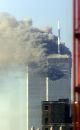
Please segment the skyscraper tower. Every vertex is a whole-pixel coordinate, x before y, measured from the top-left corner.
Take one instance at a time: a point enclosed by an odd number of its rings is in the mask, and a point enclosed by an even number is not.
[[[26,74],[27,79],[27,83],[25,87],[26,89],[27,87],[27,97],[26,95],[27,100],[25,98],[25,104],[27,102],[27,130],[29,130],[33,128],[34,127],[35,129],[40,128],[41,130],[41,125],[42,113],[41,109],[42,105],[41,102],[44,101],[56,101],[60,99],[70,98],[69,99],[71,100],[71,94],[70,84],[71,82],[70,67],[71,69],[69,61],[70,60],[68,55],[67,55],[53,54],[55,55],[50,55],[47,57],[48,71],[48,76],[46,77],[38,72],[37,69],[38,69],[37,67],[35,72],[34,69],[29,66],[27,69],[27,76]],[[62,71],[59,71],[60,70]],[[64,73],[61,73],[62,72]]]
[[[41,115],[42,117],[41,108],[41,103],[44,99],[45,101],[45,85],[46,87],[45,77],[44,77],[37,72],[38,67],[37,69],[36,67],[36,70],[35,70],[29,66],[27,68],[26,80],[27,78],[26,86],[23,87],[25,87],[27,92],[26,94],[27,94],[26,96],[27,100],[25,98],[25,104],[26,102],[27,101],[27,107],[26,111],[27,117],[27,130],[29,130],[33,128],[37,129],[38,128],[42,129],[41,128]]]
[[[67,55],[53,54],[54,55],[49,55],[48,58],[48,64],[49,68],[48,73],[49,73],[48,76],[49,74],[48,81],[48,89],[49,87],[48,92],[48,100],[51,101],[56,101],[60,99],[70,98],[68,99],[71,100],[71,87],[70,89],[71,83],[71,60],[69,56]]]

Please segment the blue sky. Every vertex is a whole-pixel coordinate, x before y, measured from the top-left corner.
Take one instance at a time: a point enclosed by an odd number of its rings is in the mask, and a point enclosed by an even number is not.
[[[14,16],[18,19],[23,19],[24,17],[31,18],[33,21],[33,26],[36,26],[40,28],[40,27],[47,26],[52,26],[53,30],[53,33],[57,35],[57,22],[58,18],[60,20],[61,34],[61,40],[67,43],[66,44],[71,50],[72,46],[72,0],[0,0],[0,12],[7,12]]]

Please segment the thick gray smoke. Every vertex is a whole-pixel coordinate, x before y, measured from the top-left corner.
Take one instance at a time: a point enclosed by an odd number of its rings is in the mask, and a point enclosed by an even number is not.
[[[32,27],[32,21],[30,18],[29,20],[25,19],[21,21],[17,21],[15,17],[13,17],[10,15],[6,13],[0,13],[0,67],[7,67],[11,65],[11,66],[16,65],[26,65],[31,63],[34,62],[38,64],[39,64],[44,61],[45,57],[45,53],[44,44],[40,44],[42,40],[43,36],[40,30]],[[45,33],[44,36],[46,37]]]
[[[56,44],[52,41],[57,41],[55,40],[55,36],[53,36],[52,32],[52,28],[50,27],[45,27],[42,29],[34,28],[32,25],[32,20],[30,19],[24,19],[20,21],[16,20],[16,18],[12,16],[7,13],[0,13],[0,68],[2,69],[7,68],[7,69],[11,67],[16,66],[13,68],[19,68],[19,66],[21,71],[21,68],[24,68],[24,70],[27,65],[30,65],[35,68],[37,67],[36,71],[41,72],[42,69],[43,72],[47,72],[47,64],[46,66],[47,57],[45,52],[47,52],[47,44],[50,49],[50,51],[54,49],[55,50],[57,50],[57,46],[56,48],[57,43],[58,42],[55,42]],[[55,53],[57,52],[55,51],[54,51]],[[48,43],[49,42],[51,43]]]

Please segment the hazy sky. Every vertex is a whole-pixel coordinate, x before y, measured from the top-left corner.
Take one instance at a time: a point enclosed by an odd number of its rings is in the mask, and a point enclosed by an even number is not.
[[[48,25],[53,27],[53,33],[57,35],[57,22],[58,18],[60,20],[61,32],[61,40],[67,43],[66,44],[71,50],[72,38],[72,0],[0,0],[0,12],[7,12],[16,17],[19,19],[23,19],[24,17],[31,18],[33,21],[33,26],[42,27]]]
[[[71,50],[72,40],[72,0],[0,0],[0,12],[7,12],[14,16],[18,19],[23,19],[24,17],[31,18],[33,21],[33,26],[39,27],[39,28],[47,25],[48,26],[52,26],[53,30],[53,33],[57,35],[57,22],[58,18],[60,20],[61,32],[61,40],[67,43],[66,44]],[[7,74],[2,75],[1,71],[0,74],[0,116],[0,129],[3,130],[15,130],[26,129],[24,123],[25,123],[23,118],[22,118],[25,112],[24,111],[23,103],[24,99],[24,93],[25,91],[23,86],[26,86],[26,82],[25,84],[26,79],[24,75],[20,72],[15,72],[11,71],[13,72],[9,72],[9,74],[5,73]],[[18,124],[14,125],[14,123],[15,122]],[[19,77],[20,76],[22,77]]]

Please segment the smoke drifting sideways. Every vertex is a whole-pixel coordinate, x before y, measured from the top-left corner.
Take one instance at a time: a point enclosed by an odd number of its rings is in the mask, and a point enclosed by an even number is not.
[[[46,63],[47,59],[47,55],[54,53],[57,53],[58,47],[57,40],[57,36],[53,35],[51,27],[45,27],[41,29],[33,27],[32,24],[32,20],[30,19],[26,19],[26,18],[22,20],[18,20],[14,17],[7,13],[0,13],[0,70],[6,70],[11,69],[20,68],[20,70],[26,69],[27,64],[28,65],[32,67],[32,68],[38,68],[39,72],[40,71],[46,72],[47,71],[47,67]],[[65,47],[64,46],[63,50],[66,48],[67,51],[67,48]],[[35,70],[37,69],[33,69]]]
[[[17,21],[15,17],[13,17],[7,13],[0,13],[0,68],[6,68],[6,69],[13,66],[25,66],[33,62],[38,64],[42,62],[40,61],[44,61],[45,55],[45,50],[43,46],[44,46],[44,44],[40,44],[43,36],[42,35],[38,29],[32,27],[32,21],[30,18],[29,20],[25,19],[21,21]]]

